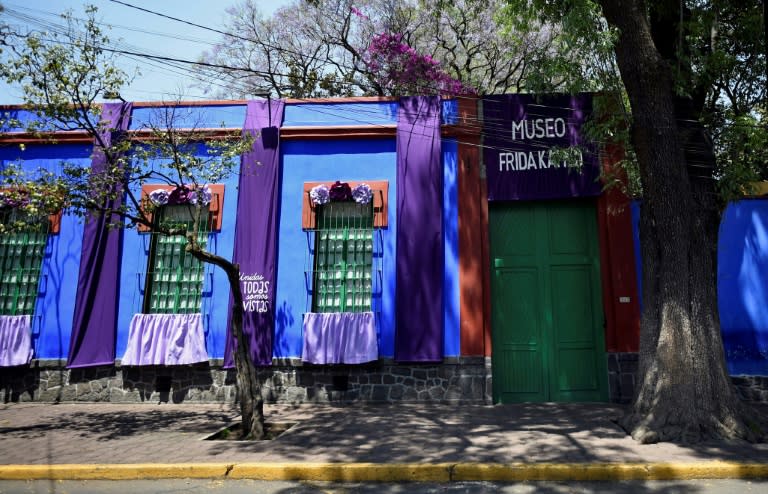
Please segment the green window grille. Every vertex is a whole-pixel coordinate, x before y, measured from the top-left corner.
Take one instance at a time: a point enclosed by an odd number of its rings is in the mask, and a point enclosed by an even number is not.
[[[316,220],[312,307],[314,312],[360,312],[371,311],[373,283],[372,274],[373,248],[373,210],[371,204],[359,204],[351,202],[326,203],[316,208]]]
[[[204,264],[186,251],[186,238],[181,235],[172,235],[152,234],[147,284],[145,291],[144,308],[145,313],[184,314],[201,312],[204,275]],[[184,225],[190,230],[194,225],[188,205],[166,205],[158,210],[160,224],[167,224],[177,227]],[[201,220],[198,229],[198,242],[204,247],[207,243],[210,227],[207,221],[208,213],[206,208],[201,213]]]
[[[22,231],[11,232],[0,235],[0,315],[33,315],[36,301],[38,296],[42,262],[48,235],[48,219],[26,226]],[[3,222],[12,221],[13,211],[6,211],[1,214]]]

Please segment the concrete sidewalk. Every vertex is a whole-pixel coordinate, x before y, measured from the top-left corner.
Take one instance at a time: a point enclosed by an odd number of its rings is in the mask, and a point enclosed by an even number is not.
[[[291,422],[296,424],[275,440],[252,442],[203,440],[238,418],[238,409],[232,405],[166,404],[17,404],[0,405],[0,479],[110,479],[231,477],[270,480],[330,480],[334,481],[415,480],[441,482],[465,480],[560,480],[724,478],[768,478],[768,444],[728,443],[719,442],[685,446],[671,444],[641,445],[630,439],[613,421],[623,413],[621,407],[607,404],[534,404],[494,406],[426,405],[266,406],[267,420],[276,423]]]

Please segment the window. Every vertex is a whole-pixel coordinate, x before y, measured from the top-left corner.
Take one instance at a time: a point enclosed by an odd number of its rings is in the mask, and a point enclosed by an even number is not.
[[[143,313],[180,314],[197,313],[201,311],[204,265],[185,250],[186,238],[181,235],[172,236],[152,233],[144,301]],[[193,225],[191,213],[194,208],[187,204],[165,205],[158,208],[155,213],[159,215],[159,224],[172,224],[175,228],[184,225],[191,229]],[[210,228],[210,221],[201,220],[210,217],[206,206],[202,212],[198,232],[198,240],[202,246],[206,245]]]
[[[316,207],[316,226],[314,238],[314,254],[312,308],[313,312],[362,312],[371,311],[373,284],[373,229],[374,219],[372,203],[360,204],[353,202],[331,202]]]
[[[23,230],[0,234],[0,315],[33,315],[38,294],[42,262],[49,231],[49,221],[44,220],[24,226]],[[14,221],[14,216],[19,213],[15,209],[5,208],[0,213],[0,221],[6,223]]]

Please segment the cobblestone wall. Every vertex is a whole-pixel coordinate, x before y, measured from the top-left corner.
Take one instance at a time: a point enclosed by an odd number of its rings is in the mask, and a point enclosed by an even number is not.
[[[427,402],[491,403],[491,365],[483,358],[445,359],[442,364],[403,365],[384,360],[370,364],[351,366],[313,366],[294,361],[280,362],[269,368],[258,369],[265,400],[272,403]],[[222,369],[220,361],[188,366],[160,367],[121,367],[118,362],[115,366],[66,370],[63,361],[33,361],[31,366],[0,369],[0,402],[28,401],[61,402],[83,401],[97,402],[234,402],[237,394],[235,371]]]
[[[609,400],[614,403],[620,403],[625,404],[630,402],[633,397],[635,386],[635,381],[638,368],[638,353],[608,353],[609,391]]]
[[[610,401],[616,403],[628,403],[632,400],[636,384],[636,377],[638,369],[638,353],[609,353],[608,358],[610,397]],[[732,376],[732,380],[741,398],[746,401],[768,403],[768,376]]]
[[[442,364],[404,365],[385,360],[365,365],[347,366],[323,366],[303,365],[297,361],[278,362],[272,367],[259,369],[264,398],[271,403],[431,402],[492,404],[491,359],[477,358],[445,359]],[[189,366],[163,367],[121,367],[118,361],[115,366],[66,370],[63,361],[34,361],[28,367],[0,368],[0,402],[38,401],[45,402],[71,402],[76,401],[126,403],[149,402],[195,402],[208,403],[235,402],[237,395],[234,371],[221,369],[221,361]],[[609,387],[609,401],[616,403],[629,403],[635,390],[638,359],[637,353],[608,353]],[[768,403],[768,376],[740,376],[732,379],[743,399]]]

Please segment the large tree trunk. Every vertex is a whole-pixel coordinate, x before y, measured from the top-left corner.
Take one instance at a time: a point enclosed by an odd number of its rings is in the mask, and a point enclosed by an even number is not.
[[[644,0],[600,0],[607,22],[621,31],[616,50],[617,61],[628,93],[633,115],[633,142],[639,163],[643,190],[640,225],[643,277],[643,302],[637,394],[623,424],[636,440],[646,443],[666,440],[692,442],[711,437],[738,437],[754,441],[760,438],[750,410],[739,400],[726,369],[717,308],[716,252],[719,217],[712,176],[692,171],[708,164],[712,154],[711,144],[705,140],[697,125],[678,125],[681,105],[676,112],[672,67],[660,55],[652,38]],[[698,153],[686,152],[688,147]]]
[[[264,402],[254,364],[250,357],[249,340],[243,335],[243,300],[239,277],[240,272],[239,266],[221,257],[194,247],[194,239],[190,239],[188,246],[191,254],[202,261],[216,265],[224,270],[228,279],[233,299],[231,318],[231,330],[235,339],[236,349],[234,355],[241,411],[242,429],[245,438],[256,439],[263,439],[265,435],[264,415],[263,408]]]

